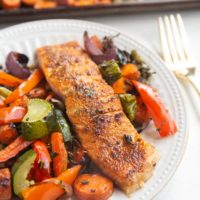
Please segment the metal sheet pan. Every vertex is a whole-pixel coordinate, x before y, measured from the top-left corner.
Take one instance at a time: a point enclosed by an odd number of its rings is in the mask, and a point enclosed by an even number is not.
[[[140,0],[135,2],[119,3],[108,5],[101,5],[82,7],[57,7],[52,9],[38,10],[31,8],[22,8],[15,10],[5,11],[7,10],[0,10],[0,23],[16,22],[42,19],[53,18],[75,18],[85,16],[112,14],[128,13],[133,12],[140,12],[149,11],[162,10],[179,9],[200,8],[200,0]]]

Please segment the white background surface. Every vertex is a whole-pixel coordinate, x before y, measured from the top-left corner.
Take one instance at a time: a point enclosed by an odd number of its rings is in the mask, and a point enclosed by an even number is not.
[[[200,198],[200,98],[196,94],[189,84],[181,82],[182,90],[186,108],[188,112],[188,117],[189,133],[188,144],[182,161],[174,176],[167,185],[153,200],[199,200]],[[155,51],[159,54],[161,53],[158,30],[157,25],[157,20],[158,16],[171,13],[167,12],[163,13],[155,12],[157,13],[135,14],[131,14],[116,16],[107,16],[84,18],[87,20],[109,25],[119,29],[131,35],[147,46]],[[194,55],[198,65],[200,62],[200,10],[190,10],[181,12],[189,37]],[[0,26],[0,28],[6,27],[9,25],[7,24]],[[175,11],[172,13],[176,13]]]

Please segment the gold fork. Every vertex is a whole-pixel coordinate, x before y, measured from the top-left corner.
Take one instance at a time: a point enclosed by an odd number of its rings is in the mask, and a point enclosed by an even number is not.
[[[196,66],[189,47],[189,44],[186,32],[184,26],[182,18],[180,14],[175,15],[177,16],[171,15],[169,16],[159,17],[158,20],[160,35],[162,49],[163,57],[168,67],[174,72],[177,77],[186,79],[190,82],[200,96],[200,74],[197,78],[196,70],[197,72],[197,68]]]

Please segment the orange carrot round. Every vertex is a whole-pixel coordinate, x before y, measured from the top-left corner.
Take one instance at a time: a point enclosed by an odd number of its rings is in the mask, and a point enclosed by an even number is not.
[[[112,195],[113,191],[113,183],[108,179],[100,175],[96,174],[83,174],[79,176],[78,176],[74,184],[74,190],[75,194],[79,200],[106,200]]]
[[[53,162],[53,166],[54,174],[55,176],[59,176],[61,173],[67,169],[68,155],[65,146],[62,134],[58,132],[54,132],[51,137],[51,140],[52,150],[54,154]]]

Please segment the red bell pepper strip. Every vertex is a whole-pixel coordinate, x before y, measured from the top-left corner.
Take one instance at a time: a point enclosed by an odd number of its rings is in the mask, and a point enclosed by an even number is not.
[[[23,96],[31,90],[40,82],[43,77],[42,71],[40,69],[36,69],[29,77],[29,78],[20,85],[19,86],[19,87],[14,90],[5,100],[5,102],[6,104],[10,103]]]
[[[0,108],[0,125],[9,124],[7,123],[16,122],[21,122],[21,121],[25,115],[27,111],[27,104],[28,98],[25,96],[19,99],[18,99],[14,102],[8,107],[6,107]]]
[[[161,101],[156,92],[149,86],[139,82],[132,80],[133,84],[136,88],[140,95],[142,100],[146,106],[150,115],[151,116],[156,127],[161,137],[165,137],[176,133],[177,132],[177,128],[176,124],[169,114],[163,103]]]
[[[16,122],[21,122],[21,121],[25,115],[27,111],[27,109],[23,107],[19,106],[12,106],[8,107],[5,107],[0,109],[0,125],[9,124],[7,123]]]
[[[24,81],[20,79],[11,75],[6,73],[7,72],[1,71],[0,72],[0,84],[6,86],[14,87],[19,85]]]
[[[36,182],[40,182],[46,179],[52,178],[51,177],[51,168],[50,164],[51,162],[51,158],[46,146],[46,144],[41,141],[37,141],[33,143],[33,149],[36,153],[37,154],[36,159],[34,163],[34,166],[30,173],[31,178],[33,178]]]
[[[33,142],[27,141],[26,142],[22,136],[19,136],[19,137],[15,139],[12,143],[7,146],[7,147],[0,151],[0,163],[5,162],[14,157],[21,151],[30,145]]]

